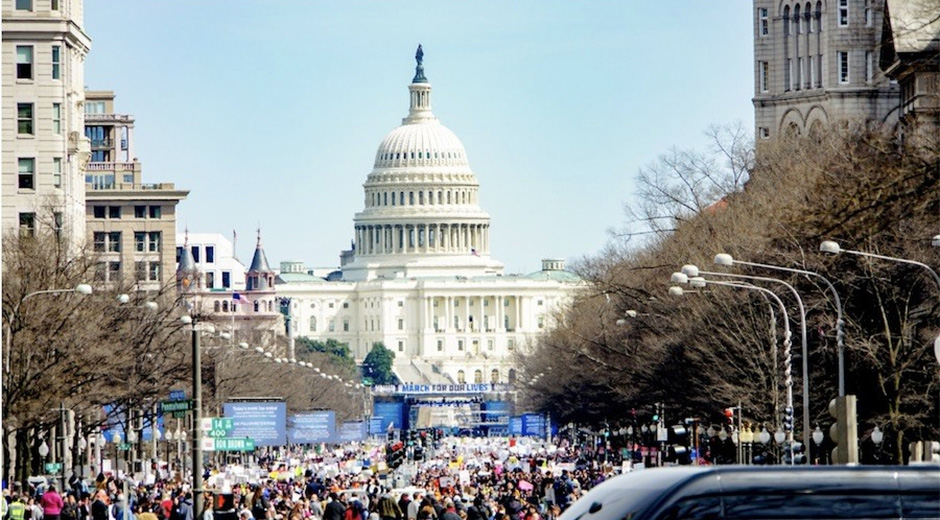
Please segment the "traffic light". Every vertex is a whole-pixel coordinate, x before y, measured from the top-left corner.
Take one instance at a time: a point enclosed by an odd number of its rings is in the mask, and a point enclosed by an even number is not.
[[[723,417],[724,415],[726,421],[729,426],[733,426],[734,420],[734,409],[730,408],[727,408],[723,410]]]
[[[667,459],[678,464],[686,465],[691,463],[690,456],[690,446],[689,429],[684,425],[675,425],[670,428],[670,445],[667,450]]]
[[[413,449],[413,460],[416,461],[422,461],[424,458],[424,451],[423,447],[419,444],[420,445],[416,445]]]
[[[398,467],[402,464],[405,454],[404,445],[402,442],[398,442],[387,446],[386,451],[386,463],[389,468],[394,469]]]
[[[834,398],[829,405],[829,413],[835,419],[830,429],[830,436],[836,446],[832,451],[831,461],[835,464],[855,464],[859,463],[856,409],[856,396],[852,395]]]
[[[803,444],[799,442],[793,442],[792,444],[788,444],[784,449],[784,465],[800,465],[806,463],[805,448]]]
[[[794,410],[792,406],[788,406],[784,408],[784,413],[782,419],[782,426],[785,432],[789,432],[793,431],[794,423]]]

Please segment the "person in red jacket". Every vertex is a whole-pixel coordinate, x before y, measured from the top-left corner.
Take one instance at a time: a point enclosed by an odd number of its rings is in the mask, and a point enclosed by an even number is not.
[[[54,484],[49,486],[47,490],[43,494],[40,502],[43,512],[43,520],[59,520],[64,503],[62,498],[57,492],[55,485]]]

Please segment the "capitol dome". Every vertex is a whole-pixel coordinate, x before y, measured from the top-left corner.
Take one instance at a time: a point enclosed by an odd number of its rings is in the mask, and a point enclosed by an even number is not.
[[[479,206],[479,183],[470,167],[464,147],[458,137],[435,117],[431,110],[431,86],[424,74],[421,46],[415,56],[417,64],[414,78],[408,87],[410,99],[409,112],[400,125],[385,137],[376,151],[373,169],[364,183],[364,208],[354,216],[355,232],[350,262],[343,265],[344,280],[356,280],[404,276],[468,276],[501,274],[503,265],[490,257],[489,215]]]
[[[433,167],[460,167],[469,168],[466,152],[458,137],[435,118],[431,119],[425,118],[415,122],[409,122],[407,117],[405,122],[387,135],[377,150],[374,169]]]

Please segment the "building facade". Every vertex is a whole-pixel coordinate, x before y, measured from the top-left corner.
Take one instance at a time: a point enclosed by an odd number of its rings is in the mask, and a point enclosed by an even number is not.
[[[893,125],[899,120],[898,85],[883,73],[879,57],[885,13],[885,0],[754,0],[754,24],[755,77],[754,81],[755,135],[757,141],[773,139],[784,133],[804,134],[819,131],[830,123],[846,120],[876,121]]]
[[[15,231],[27,236],[35,234],[39,228],[53,229],[77,246],[85,239],[85,201],[84,166],[89,157],[89,142],[84,137],[84,61],[92,42],[83,29],[83,0],[2,0],[3,29],[3,92],[2,225],[4,234]]]
[[[235,257],[233,243],[220,234],[214,233],[191,234],[187,232],[178,237],[176,281],[178,290],[192,306],[190,311],[230,333],[233,344],[244,342],[271,350],[275,342],[275,336],[285,336],[283,320],[275,293],[275,272],[269,267],[259,234],[251,265],[247,268]]]
[[[491,257],[489,216],[479,205],[479,184],[469,164],[466,152],[457,136],[441,124],[431,111],[431,86],[423,72],[423,52],[419,46],[416,73],[409,87],[410,110],[400,125],[381,142],[374,159],[374,166],[364,185],[364,208],[354,216],[354,248],[341,254],[341,276],[320,277],[290,269],[279,273],[277,291],[289,313],[291,335],[323,341],[332,338],[348,345],[358,360],[362,360],[376,342],[395,352],[395,370],[403,383],[504,383],[515,379],[515,356],[551,327],[554,315],[584,283],[564,268],[564,260],[544,260],[542,269],[527,276],[503,275],[503,265]]]
[[[86,169],[85,182],[86,211],[85,215],[88,238],[99,259],[95,277],[98,282],[111,283],[131,283],[139,290],[155,291],[173,286],[175,275],[176,231],[176,206],[188,195],[188,191],[176,189],[172,183],[146,184],[142,182],[142,165],[133,154],[133,116],[118,113],[114,109],[114,94],[109,91],[85,91],[85,128],[83,134],[90,141],[91,157]]]

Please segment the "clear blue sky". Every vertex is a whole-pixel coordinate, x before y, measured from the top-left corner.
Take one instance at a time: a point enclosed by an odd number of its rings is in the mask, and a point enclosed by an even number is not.
[[[353,234],[353,214],[363,208],[363,185],[381,140],[406,114],[416,45],[424,45],[426,74],[434,88],[433,113],[462,139],[480,186],[480,204],[491,216],[492,253],[512,273],[538,270],[540,258],[559,257],[570,261],[598,252],[609,239],[608,230],[624,224],[624,205],[631,202],[635,172],[672,147],[705,149],[707,126],[737,122],[753,128],[752,2],[667,0],[627,1],[358,1],[164,0],[156,2],[85,0],[85,29],[94,42],[84,70],[87,88],[116,91],[117,112],[135,115],[136,155],[144,165],[144,182],[172,182],[192,193],[179,207],[178,226],[196,232],[239,233],[238,256],[247,262],[260,223],[268,261],[303,260],[307,266],[337,266],[339,251],[348,247]]]

